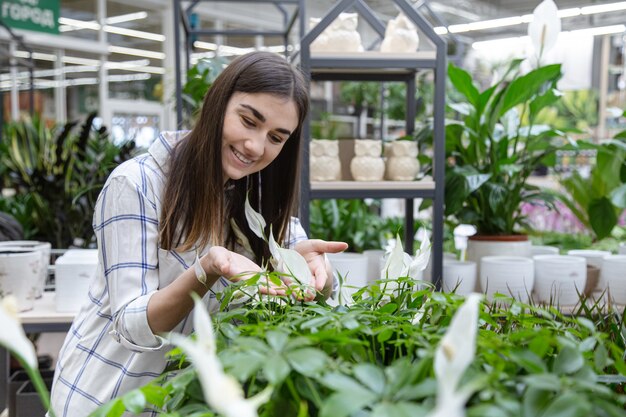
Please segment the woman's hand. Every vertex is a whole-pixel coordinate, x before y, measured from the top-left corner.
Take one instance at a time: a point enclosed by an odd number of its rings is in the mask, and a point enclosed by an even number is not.
[[[295,245],[294,249],[304,257],[311,271],[313,278],[312,284],[316,291],[320,291],[328,298],[332,289],[332,267],[326,259],[325,253],[336,253],[341,252],[347,249],[348,244],[344,242],[328,241],[317,239],[311,239],[299,242]]]
[[[263,270],[258,265],[246,257],[220,246],[214,246],[209,249],[208,253],[201,258],[200,262],[207,275],[211,275],[217,278],[221,276],[231,281],[235,282],[253,277]],[[273,295],[285,295],[285,288],[278,287],[269,281],[268,285],[261,285],[259,289],[261,293]]]

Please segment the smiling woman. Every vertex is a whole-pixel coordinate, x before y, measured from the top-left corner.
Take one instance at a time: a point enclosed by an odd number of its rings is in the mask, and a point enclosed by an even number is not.
[[[218,306],[215,295],[232,282],[254,277],[270,259],[269,248],[249,227],[245,217],[244,204],[248,195],[254,209],[267,220],[266,237],[271,230],[282,245],[294,248],[305,259],[312,276],[311,285],[327,296],[334,282],[324,253],[343,251],[347,244],[308,239],[295,217],[302,124],[308,110],[308,94],[303,76],[280,56],[264,52],[255,52],[237,58],[220,74],[207,94],[196,127],[189,132],[163,132],[147,153],[122,164],[111,174],[99,197],[93,221],[99,247],[99,268],[85,304],[75,320],[59,356],[52,393],[52,408],[56,414],[71,417],[87,415],[101,404],[146,383],[161,373],[166,365],[164,352],[168,347],[161,335],[168,331],[189,335],[194,325],[187,317],[194,307],[191,292],[203,297],[203,307],[215,310]],[[285,290],[272,284],[259,290],[271,294],[283,294]]]

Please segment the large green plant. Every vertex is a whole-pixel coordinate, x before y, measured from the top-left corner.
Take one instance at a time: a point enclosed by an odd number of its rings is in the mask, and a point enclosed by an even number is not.
[[[0,145],[0,164],[6,167],[2,181],[6,187],[15,189],[16,196],[4,199],[0,206],[22,221],[28,237],[51,242],[56,248],[65,248],[78,242],[87,245],[93,241],[92,218],[96,199],[107,177],[114,167],[130,157],[134,149],[134,141],[117,146],[110,141],[105,127],[97,129],[92,125],[96,116],[92,113],[75,134],[77,123],[73,122],[49,128],[39,118],[5,125],[3,141]]]
[[[464,98],[465,102],[449,104],[461,115],[461,120],[448,122],[446,126],[446,153],[449,165],[446,172],[445,207],[447,216],[454,216],[460,222],[476,225],[479,234],[496,235],[506,235],[518,232],[519,228],[526,226],[520,208],[521,202],[537,200],[549,201],[552,196],[527,183],[529,175],[541,164],[554,165],[554,154],[563,133],[546,126],[536,125],[535,121],[540,111],[558,101],[561,94],[556,90],[556,85],[561,76],[561,65],[550,65],[538,68],[524,75],[519,75],[520,60],[514,60],[503,78],[482,92],[477,88],[468,72],[451,64],[448,69],[448,76],[453,86]],[[528,120],[527,124],[522,124],[521,120]]]
[[[382,280],[357,295],[354,305],[333,308],[323,303],[308,304],[270,299],[216,314],[214,320],[218,330],[217,351],[226,371],[242,383],[248,398],[272,385],[273,397],[260,409],[259,416],[345,417],[350,416],[426,416],[436,403],[438,385],[433,371],[436,350],[462,300],[456,295],[411,290],[416,282],[401,279],[398,290],[386,292]],[[545,310],[513,302],[502,307],[492,303],[481,308],[475,358],[459,384],[472,392],[466,407],[467,416],[621,416],[626,398],[612,390],[610,384],[624,383],[625,368],[621,315],[611,312],[601,315],[599,306],[578,311],[591,319],[564,316],[554,309]],[[146,407],[155,408],[162,416],[215,416],[205,401],[195,368],[187,365],[179,350],[172,352],[172,367],[154,382],[109,403],[96,412],[93,416],[121,416],[125,408],[139,414]],[[471,348],[463,338],[448,348],[450,357]],[[224,293],[223,306],[228,304],[231,288]]]
[[[561,183],[568,193],[558,193],[561,199],[580,221],[592,231],[599,240],[609,236],[618,222],[620,214],[626,209],[626,130],[611,140],[598,144],[580,141],[576,144],[578,149],[596,149],[596,163],[588,177],[584,177],[574,170],[569,177],[563,178]]]

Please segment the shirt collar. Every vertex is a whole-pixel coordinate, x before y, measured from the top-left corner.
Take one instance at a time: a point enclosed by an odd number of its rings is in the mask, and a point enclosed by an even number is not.
[[[165,172],[171,156],[174,146],[191,131],[186,130],[184,131],[163,131],[158,137],[150,146],[148,150],[149,154],[153,157],[161,169],[161,170]]]

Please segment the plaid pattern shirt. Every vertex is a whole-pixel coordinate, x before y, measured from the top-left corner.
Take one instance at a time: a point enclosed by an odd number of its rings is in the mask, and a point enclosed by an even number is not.
[[[52,391],[52,407],[57,417],[83,417],[104,403],[133,389],[142,386],[161,374],[166,364],[164,355],[171,347],[159,336],[152,333],[147,320],[147,307],[150,297],[159,289],[165,287],[194,263],[196,254],[194,250],[182,253],[164,250],[159,247],[158,231],[165,177],[172,147],[185,132],[164,132],[150,147],[148,153],[121,164],[109,177],[98,199],[94,216],[94,227],[99,247],[99,263],[96,276],[90,287],[88,298],[73,322],[60,353],[55,373]],[[220,292],[229,282],[221,277],[203,299],[210,311],[215,311],[218,307],[214,292]],[[298,220],[294,218],[291,225],[289,246],[307,238]],[[193,331],[192,320],[185,318],[172,331],[189,334]],[[141,416],[149,416],[154,414],[147,411]]]

